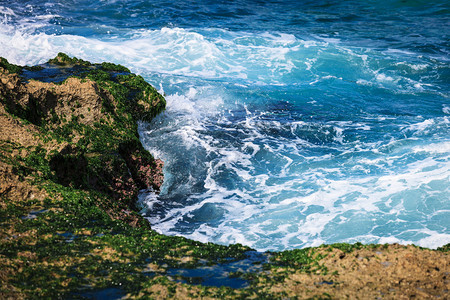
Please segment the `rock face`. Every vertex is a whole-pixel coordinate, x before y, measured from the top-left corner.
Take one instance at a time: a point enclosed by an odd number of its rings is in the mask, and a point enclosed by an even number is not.
[[[139,119],[150,119],[164,109],[165,99],[140,77],[132,74],[124,67],[111,64],[95,65],[60,54],[41,68],[30,70],[11,65],[3,58],[0,65],[0,96],[3,115],[2,137],[4,142],[13,142],[24,147],[33,145],[33,152],[40,151],[41,169],[40,176],[53,179],[62,185],[106,194],[126,211],[133,209],[139,189],[150,189],[158,192],[163,180],[162,170],[163,162],[156,160],[143,148],[138,139],[136,123]],[[34,135],[18,134],[19,127],[7,117],[6,111],[12,115],[29,122],[26,132],[33,131]],[[112,218],[127,219],[131,225],[148,224],[105,208]],[[48,74],[47,70],[53,70],[53,75],[62,81],[52,82],[43,82],[35,79]],[[20,73],[10,73],[12,67]],[[5,167],[2,171],[5,175],[9,168]],[[73,78],[68,74],[76,74]]]
[[[8,74],[2,73],[1,78],[1,91],[7,102],[8,107],[15,112],[24,114],[29,121],[38,125],[45,120],[49,120],[54,116],[61,120],[67,116],[85,117],[79,119],[79,122],[86,125],[93,125],[94,122],[98,122],[105,114],[101,113],[102,103],[103,99],[108,99],[108,102],[113,102],[110,94],[101,93],[97,84],[93,81],[89,80],[83,81],[78,78],[69,78],[62,84],[48,83],[32,80],[26,83],[21,80],[17,74]]]

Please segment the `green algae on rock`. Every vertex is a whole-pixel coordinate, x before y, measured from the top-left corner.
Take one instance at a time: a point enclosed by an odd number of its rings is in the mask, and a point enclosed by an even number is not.
[[[141,145],[137,131],[137,120],[150,120],[165,109],[165,99],[140,76],[130,73],[126,67],[109,63],[95,64],[60,53],[46,64],[33,67],[20,67],[0,58],[0,264],[0,298],[93,298],[102,296],[136,298],[260,298],[264,299],[299,298],[323,298],[428,297],[443,296],[449,288],[448,244],[437,251],[410,246],[384,245],[340,244],[256,255],[258,260],[249,259],[256,252],[239,244],[227,246],[198,242],[179,237],[170,237],[156,233],[136,210],[135,203],[139,188],[158,190],[162,182],[162,162],[153,158]],[[206,270],[223,273],[223,282],[204,284],[210,282],[193,271]],[[233,288],[233,278],[237,279],[239,288]]]
[[[165,101],[149,84],[142,84],[138,87],[134,84],[136,75],[131,77],[128,88],[111,75],[116,71],[102,71],[103,65],[93,65],[83,61],[78,70],[78,77],[70,77],[64,80],[62,84],[46,83],[27,78],[26,82],[14,74],[5,75],[5,82],[2,91],[2,100],[8,112],[37,126],[43,132],[46,139],[54,140],[59,147],[46,154],[50,171],[42,174],[66,186],[102,192],[119,202],[123,202],[128,206],[135,204],[138,188],[150,188],[157,190],[162,183],[161,162],[155,160],[144,150],[139,142],[136,123],[140,119],[149,119],[164,109]],[[146,172],[147,180],[143,181],[136,172],[128,173],[131,156],[138,162],[146,165],[132,167],[132,170],[152,165]],[[59,54],[55,60],[51,60],[43,69],[44,70],[54,61],[66,61],[64,54]],[[106,75],[99,79],[95,76],[100,70]],[[74,59],[70,62],[78,66],[79,60]],[[154,182],[150,180],[153,176],[158,179]],[[153,175],[150,169],[158,172]],[[13,89],[7,87],[14,84]],[[110,63],[108,69],[113,69]],[[64,68],[59,65],[58,70]],[[35,154],[38,148],[31,153]],[[126,79],[120,79],[128,83]]]

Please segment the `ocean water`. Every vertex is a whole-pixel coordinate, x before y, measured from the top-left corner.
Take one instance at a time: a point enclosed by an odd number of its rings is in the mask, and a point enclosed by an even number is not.
[[[167,110],[151,123],[140,123],[141,140],[149,151],[165,161],[165,182],[159,195],[143,191],[139,201],[143,212],[157,232],[224,244],[239,242],[260,250],[284,250],[337,242],[383,243],[387,242],[410,243],[435,248],[450,242],[450,7],[447,1],[393,0],[387,1],[170,1],[117,0],[87,1],[10,1],[0,1],[0,55],[14,63],[31,65],[44,62],[61,52],[95,62],[109,61],[122,64],[139,74],[166,95]]]

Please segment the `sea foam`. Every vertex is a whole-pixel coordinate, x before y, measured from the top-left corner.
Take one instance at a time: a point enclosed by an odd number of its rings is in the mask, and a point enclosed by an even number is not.
[[[353,30],[346,25],[340,29],[350,35],[318,32],[312,27],[290,27],[285,31],[266,28],[262,30],[246,26],[231,29],[218,26],[184,26],[172,24],[150,27],[141,10],[131,15],[133,26],[128,27],[115,17],[96,13],[95,17],[107,18],[105,24],[78,23],[65,16],[64,3],[49,3],[44,6],[19,7],[14,3],[0,7],[0,54],[12,63],[32,65],[45,62],[60,52],[95,62],[109,61],[127,66],[166,94],[167,110],[149,124],[140,123],[139,127],[142,143],[154,156],[165,160],[165,181],[160,194],[142,194],[139,200],[143,214],[150,220],[153,229],[165,234],[180,235],[206,242],[231,243],[239,242],[261,250],[281,250],[337,242],[388,242],[413,243],[428,247],[437,247],[449,242],[450,169],[448,83],[448,58],[425,37],[420,39],[429,44],[405,46],[412,43],[392,43],[378,36],[379,31]],[[283,19],[278,17],[271,26],[278,28]],[[101,8],[115,3],[103,2],[94,4]],[[358,36],[362,32],[373,37]]]

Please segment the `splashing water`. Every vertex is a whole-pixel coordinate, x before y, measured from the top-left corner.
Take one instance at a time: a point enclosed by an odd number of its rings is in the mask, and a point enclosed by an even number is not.
[[[167,110],[150,124],[140,123],[141,139],[146,148],[165,161],[165,181],[160,194],[142,193],[140,203],[153,228],[162,233],[225,244],[238,242],[262,250],[280,250],[337,242],[389,242],[412,243],[428,247],[437,247],[450,242],[450,134],[448,5],[443,1],[431,5],[417,1],[391,1],[387,3],[343,1],[339,5],[317,0],[300,4],[296,1],[239,1],[227,3],[194,3],[187,9],[184,2],[108,1],[49,2],[5,3],[0,1],[0,55],[17,64],[43,63],[60,51],[94,62],[109,61],[122,64],[139,74],[166,94]]]

